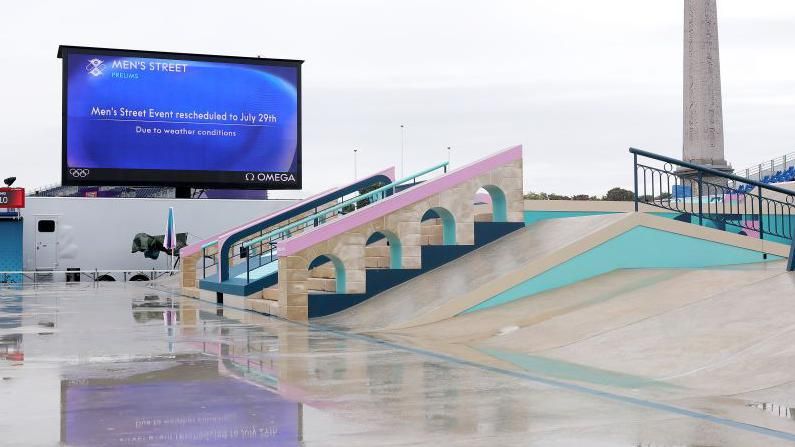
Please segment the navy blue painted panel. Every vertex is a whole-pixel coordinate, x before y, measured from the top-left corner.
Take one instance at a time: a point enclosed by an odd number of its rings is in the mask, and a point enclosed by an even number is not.
[[[367,295],[372,296],[418,276],[428,270],[420,269],[371,269],[366,271],[366,285]]]
[[[475,242],[477,246],[481,246],[491,242],[519,229],[524,228],[525,224],[522,222],[475,222],[474,226]]]
[[[366,294],[310,294],[308,297],[308,314],[309,318],[315,318],[333,314],[339,312],[362,302],[371,297]]]

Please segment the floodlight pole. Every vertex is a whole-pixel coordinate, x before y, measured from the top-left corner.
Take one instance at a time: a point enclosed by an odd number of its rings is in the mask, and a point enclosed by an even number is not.
[[[354,179],[357,180],[358,180],[357,158],[357,155],[358,149],[353,149],[354,157]]]
[[[401,130],[401,168],[400,177],[402,178],[405,174],[404,168],[405,160],[404,154],[405,154],[404,150],[405,142],[405,127],[402,123],[400,126]]]

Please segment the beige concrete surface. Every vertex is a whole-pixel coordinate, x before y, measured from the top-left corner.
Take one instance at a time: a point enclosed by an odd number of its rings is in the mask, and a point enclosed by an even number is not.
[[[424,325],[450,318],[500,293],[597,246],[635,227],[642,226],[780,256],[787,256],[789,248],[785,245],[751,238],[642,213],[620,213],[603,215],[544,220],[492,243],[446,265],[378,295],[363,303],[319,322],[358,331],[386,331]]]
[[[0,317],[6,323],[0,332],[7,347],[24,351],[24,360],[0,359],[0,431],[4,445],[129,445],[134,437],[142,445],[183,445],[182,440],[199,440],[206,445],[397,446],[720,446],[725,447],[794,445],[795,437],[785,428],[793,422],[766,409],[743,405],[747,398],[731,396],[709,401],[676,400],[674,407],[661,400],[633,400],[634,389],[603,393],[594,386],[570,387],[575,381],[547,382],[533,374],[514,374],[508,361],[498,368],[367,338],[294,323],[228,307],[220,307],[133,284],[107,284],[97,285],[52,285],[0,289]],[[160,400],[141,399],[140,394],[156,392]]]
[[[690,409],[707,409],[712,414],[731,417],[742,422],[795,433],[795,372],[795,343],[795,274],[784,272],[784,260],[762,264],[691,270],[619,270],[566,287],[552,290],[493,308],[466,314],[423,326],[373,333],[377,337],[480,364],[526,372],[555,380],[570,381],[607,392],[664,402]]]
[[[401,326],[453,301],[460,301],[473,291],[495,282],[498,284],[493,293],[479,291],[478,296],[490,297],[501,290],[505,275],[533,261],[558,254],[560,250],[578,239],[581,235],[600,230],[621,219],[622,214],[543,221],[526,230],[520,230],[459,259],[378,295],[359,305],[329,317],[318,320],[323,324],[329,324],[356,330],[370,330]]]
[[[524,205],[525,211],[572,211],[595,212],[620,212],[625,213],[630,212],[634,212],[634,201],[602,201],[566,200],[524,200]],[[641,203],[639,206],[639,212],[644,212],[665,211],[655,207]]]

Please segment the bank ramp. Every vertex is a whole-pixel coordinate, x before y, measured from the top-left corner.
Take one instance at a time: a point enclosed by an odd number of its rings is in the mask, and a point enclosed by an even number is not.
[[[397,331],[412,327],[426,325],[461,315],[498,307],[519,299],[562,287],[620,269],[673,268],[679,269],[734,265],[750,265],[787,256],[788,247],[783,244],[751,238],[642,213],[618,213],[607,215],[578,217],[542,221],[494,242],[424,275],[374,297],[366,302],[333,316],[317,320],[321,323],[357,331]]]

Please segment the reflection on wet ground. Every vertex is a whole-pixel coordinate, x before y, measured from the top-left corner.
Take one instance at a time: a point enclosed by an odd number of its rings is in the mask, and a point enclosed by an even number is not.
[[[790,406],[783,405],[774,403],[752,403],[747,406],[758,409],[785,419],[795,419],[795,409]]]
[[[215,306],[134,285],[109,284],[98,287],[79,285],[0,290],[0,445],[210,445],[305,446],[444,445],[635,446],[711,445],[715,446],[790,445],[795,438],[784,431],[751,427],[645,405],[635,405],[598,394],[539,382],[385,342],[278,320],[249,312]]]

